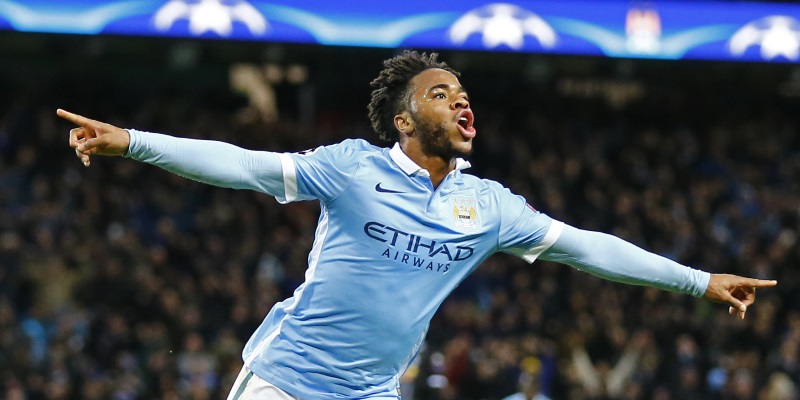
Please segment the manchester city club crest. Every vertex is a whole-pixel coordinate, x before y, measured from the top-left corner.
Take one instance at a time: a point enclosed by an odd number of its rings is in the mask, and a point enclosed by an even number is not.
[[[463,229],[474,230],[478,229],[480,225],[480,220],[479,215],[478,204],[475,198],[470,196],[455,196],[450,199],[452,214],[452,222],[454,227]]]

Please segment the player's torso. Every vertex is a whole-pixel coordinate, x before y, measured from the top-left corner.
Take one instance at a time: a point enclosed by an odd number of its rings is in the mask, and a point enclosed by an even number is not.
[[[386,339],[363,350],[391,357],[399,353],[405,354],[413,344],[421,340],[432,315],[447,295],[483,260],[495,251],[497,243],[496,209],[488,192],[479,180],[454,172],[434,189],[429,178],[419,174],[408,175],[396,166],[386,153],[373,153],[365,158],[346,190],[335,199],[323,204],[318,237],[323,241],[312,279],[308,283],[311,293],[304,293],[296,310],[337,310],[337,320],[368,336]]]
[[[268,339],[269,347],[254,366],[277,382],[292,379],[311,388],[319,381],[326,383],[317,390],[365,396],[367,392],[388,393],[395,389],[398,377],[421,344],[432,316],[446,296],[483,260],[496,250],[499,219],[496,214],[499,208],[490,190],[477,179],[454,171],[434,190],[428,177],[417,174],[409,175],[396,165],[386,152],[373,151],[363,155],[357,171],[345,190],[334,199],[322,203],[322,211],[304,285],[295,292],[295,296],[273,310],[270,316],[280,318],[280,322],[265,322],[263,337],[274,331],[275,340]]]

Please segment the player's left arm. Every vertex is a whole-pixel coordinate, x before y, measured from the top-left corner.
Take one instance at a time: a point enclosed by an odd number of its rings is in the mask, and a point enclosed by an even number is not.
[[[755,302],[755,288],[775,286],[778,281],[755,279],[725,274],[712,274],[685,266],[659,255],[647,251],[613,235],[597,232],[582,230],[565,225],[560,235],[550,247],[540,255],[541,259],[567,264],[579,270],[587,272],[602,278],[629,284],[652,286],[657,288],[689,294],[716,302],[728,303],[731,307],[729,311],[737,314],[739,318],[743,319],[748,306]]]

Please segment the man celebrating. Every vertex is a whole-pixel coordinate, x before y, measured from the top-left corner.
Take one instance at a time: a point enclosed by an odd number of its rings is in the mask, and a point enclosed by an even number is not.
[[[730,312],[743,319],[748,307],[755,301],[755,287],[775,286],[777,282],[701,272],[648,252],[612,235],[576,229],[537,211],[500,184],[463,173],[476,135],[475,118],[466,92],[458,80],[459,74],[437,59],[437,55],[407,52],[384,62],[384,68],[374,82],[368,117],[379,137],[396,142],[391,149],[373,146],[362,140],[348,140],[298,155],[245,150],[226,143],[185,139],[119,128],[58,109],[58,115],[80,126],[70,131],[70,145],[87,167],[93,155],[120,155],[155,165],[190,179],[223,187],[254,190],[272,195],[280,202],[319,199],[321,213],[303,284],[286,300],[275,305],[243,350],[244,365],[228,399],[305,399],[342,398],[398,399],[399,379],[420,348],[433,315],[447,295],[484,260],[496,252],[507,252],[531,262],[539,258],[566,264],[604,278],[630,284],[646,285],[731,304]]]

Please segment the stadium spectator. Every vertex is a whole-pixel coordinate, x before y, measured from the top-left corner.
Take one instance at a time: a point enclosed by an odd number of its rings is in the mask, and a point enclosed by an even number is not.
[[[624,398],[678,398],[681,388],[674,377],[679,360],[676,339],[685,335],[698,343],[695,365],[703,398],[718,398],[741,368],[751,369],[754,392],[769,399],[796,398],[800,310],[795,294],[798,289],[797,201],[800,176],[796,114],[748,106],[768,101],[754,93],[742,93],[741,103],[723,105],[724,91],[739,84],[722,79],[691,87],[663,76],[670,104],[650,95],[632,109],[608,116],[602,107],[544,92],[548,105],[516,114],[486,100],[481,112],[497,117],[498,128],[482,127],[482,136],[505,139],[478,141],[474,161],[477,176],[498,176],[553,217],[581,226],[607,230],[685,263],[783,281],[778,290],[760,293],[759,308],[746,325],[723,317],[709,305],[662,292],[604,282],[543,261],[527,268],[516,259],[502,255],[491,258],[448,299],[432,322],[431,333],[420,357],[414,399],[437,399],[442,390],[428,386],[431,358],[444,352],[458,336],[473,343],[466,360],[469,377],[483,358],[494,357],[492,342],[503,341],[514,350],[519,375],[532,355],[542,360],[541,388],[552,398],[566,398],[577,389],[569,375],[569,350],[565,338],[579,323],[593,324],[600,333],[620,323],[629,335],[642,327],[654,331],[653,345],[646,348]],[[102,168],[78,171],[53,125],[51,93],[59,92],[63,102],[85,109],[107,110],[107,97],[89,97],[42,80],[38,91],[17,90],[18,96],[0,101],[0,398],[56,398],[57,374],[68,374],[70,399],[112,398],[123,387],[131,398],[189,398],[187,388],[181,386],[177,358],[188,335],[198,332],[217,359],[218,384],[200,390],[217,399],[230,388],[241,365],[240,348],[273,303],[288,296],[301,279],[317,210],[313,205],[292,204],[290,213],[258,195],[203,187],[133,163],[95,163]],[[213,96],[173,97],[138,92],[107,116],[168,132],[197,132],[198,136],[286,150],[310,147],[316,128],[285,121],[270,127],[269,138],[229,120],[235,113],[217,109]],[[35,277],[47,259],[57,259],[76,280],[64,308],[55,307]],[[36,361],[35,345],[22,323],[33,318],[43,324],[48,350],[43,360]],[[484,375],[485,398],[502,398],[516,391],[506,377]],[[339,124],[324,129],[363,134],[361,113],[340,111]],[[192,332],[184,330],[180,311],[198,298],[206,298]],[[448,384],[451,398],[475,399],[468,378]],[[265,249],[282,264],[283,274],[257,273]],[[102,279],[114,283],[114,264],[121,265],[133,291],[119,294],[128,285],[95,286]],[[86,81],[84,92],[102,93],[112,81]],[[191,123],[182,110],[199,105],[204,122]],[[141,384],[126,384],[132,367],[140,370]],[[599,299],[587,298],[586,293],[604,293]],[[213,126],[236,126],[224,133]]]

